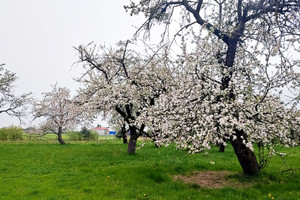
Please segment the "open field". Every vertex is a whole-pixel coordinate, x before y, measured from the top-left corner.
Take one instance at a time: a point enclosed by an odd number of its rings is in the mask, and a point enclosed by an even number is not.
[[[127,146],[122,144],[121,140],[115,140],[111,138],[107,140],[102,139],[95,142],[75,142],[65,145],[59,145],[56,140],[52,142],[41,141],[37,142],[24,141],[16,142],[0,142],[0,199],[6,200],[13,199],[47,199],[51,200],[74,199],[174,199],[251,199],[279,199],[290,200],[300,199],[300,171],[282,173],[286,168],[279,157],[275,157],[268,168],[264,169],[257,177],[243,177],[241,169],[231,147],[227,148],[225,153],[219,153],[216,148],[212,149],[208,155],[201,154],[189,155],[185,152],[171,147],[156,148],[150,141],[142,148],[139,143],[136,155],[127,155],[126,150]],[[180,180],[174,180],[175,175],[189,175],[196,171],[229,171],[234,174],[226,178],[233,184],[228,187],[216,189],[205,188],[192,183],[187,184]],[[286,163],[291,167],[300,168],[300,147],[295,148],[283,149],[290,155]]]

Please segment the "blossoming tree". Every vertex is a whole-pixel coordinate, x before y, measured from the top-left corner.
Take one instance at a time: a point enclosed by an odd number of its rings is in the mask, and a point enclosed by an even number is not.
[[[44,93],[43,100],[35,102],[33,106],[33,114],[35,119],[40,117],[45,118],[46,121],[44,125],[48,129],[57,134],[58,140],[60,144],[65,144],[65,143],[62,137],[63,130],[72,127],[89,119],[89,115],[84,111],[86,110],[83,105],[78,104],[76,97],[71,98],[70,89],[58,87],[55,83],[51,92]]]
[[[130,139],[128,145],[128,153],[131,154],[135,153],[136,141],[144,132],[145,126],[144,122],[135,120],[142,114],[145,108],[153,106],[157,98],[166,91],[165,87],[167,79],[171,77],[169,69],[165,64],[166,63],[164,55],[157,54],[151,58],[143,56],[136,51],[128,48],[129,41],[119,43],[116,49],[101,47],[97,50],[97,46],[87,45],[89,46],[81,46],[77,49],[79,53],[79,62],[83,64],[86,72],[80,80],[84,86],[80,91],[82,100],[81,101],[89,107],[91,113],[100,113],[104,116],[113,112],[120,115],[129,127],[130,135]]]
[[[211,142],[225,145],[228,140],[232,145],[245,174],[252,175],[257,173],[264,165],[258,163],[253,148],[253,142],[272,145],[274,141],[292,145],[293,142],[289,136],[290,125],[299,123],[299,119],[293,115],[299,101],[295,98],[290,101],[289,109],[282,101],[283,89],[290,89],[297,97],[299,90],[299,65],[300,5],[298,0],[217,0],[209,1],[201,0],[193,1],[181,0],[177,1],[171,0],[142,0],[140,1],[131,1],[131,4],[124,7],[133,15],[143,13],[147,19],[137,32],[137,36],[144,30],[149,34],[154,25],[160,24],[165,26],[162,40],[168,42],[168,34],[174,32],[174,40],[169,40],[171,46],[177,37],[181,37],[184,45],[178,64],[184,68],[188,75],[179,89],[174,89],[171,95],[160,95],[160,99],[144,118],[151,116],[157,122],[149,127],[161,125],[162,133],[160,139],[161,143],[172,140],[178,141],[180,147],[187,148],[193,151],[199,151],[210,147]],[[164,110],[163,114],[158,110]]]
[[[30,93],[21,95],[22,96],[17,96],[13,94],[13,84],[16,80],[17,79],[16,74],[9,71],[4,68],[4,64],[1,64],[0,67],[0,114],[5,113],[10,116],[17,117],[21,122],[21,117],[24,116],[26,108],[26,104],[30,102],[30,97],[29,99]]]

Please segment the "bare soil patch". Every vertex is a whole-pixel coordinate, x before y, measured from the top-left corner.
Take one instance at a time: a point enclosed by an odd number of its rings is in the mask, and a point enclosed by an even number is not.
[[[234,179],[227,177],[234,174],[233,172],[225,171],[198,171],[200,172],[195,172],[188,176],[178,175],[174,176],[175,180],[180,180],[186,183],[191,184],[196,184],[201,187],[205,188],[209,188],[216,189],[214,188],[232,187],[237,188],[244,187],[248,187],[252,185],[250,184],[241,183]]]

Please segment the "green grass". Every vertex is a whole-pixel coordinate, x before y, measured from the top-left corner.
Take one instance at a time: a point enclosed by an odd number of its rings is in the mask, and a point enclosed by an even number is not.
[[[49,133],[50,134],[46,134],[42,136],[41,136],[37,134],[25,134],[24,133],[22,141],[26,143],[27,142],[34,141],[36,144],[36,142],[40,142],[45,143],[45,142],[50,143],[54,143],[52,142],[58,143],[57,136],[57,134]],[[98,140],[112,140],[116,139],[116,137],[111,135],[106,135],[108,136],[98,136]],[[69,134],[62,134],[62,138],[68,143],[73,143],[73,141],[69,139]],[[76,143],[78,143],[77,141]]]
[[[231,147],[227,148],[225,153],[219,153],[215,147],[207,155],[201,154],[189,155],[185,152],[171,147],[156,148],[150,142],[141,148],[139,143],[136,155],[127,155],[126,150],[127,146],[122,144],[121,140],[103,140],[95,142],[82,142],[60,145],[56,143],[12,142],[0,142],[0,199],[6,200],[13,199],[39,199],[56,200],[72,199],[76,200],[85,199],[150,199],[176,199],[180,200],[185,199],[271,199],[268,194],[272,195],[275,199],[300,199],[300,178],[299,171],[281,173],[285,168],[280,158],[274,158],[268,168],[263,170],[257,177],[243,177],[241,169]],[[251,187],[212,189],[201,188],[193,184],[184,184],[183,182],[174,180],[174,175],[181,174],[188,174],[201,170],[226,170],[238,173],[230,178],[242,184],[253,183]],[[291,154],[287,162],[292,168],[300,168],[300,147],[292,149],[284,149],[286,153]],[[210,161],[215,161],[214,165],[210,165]]]

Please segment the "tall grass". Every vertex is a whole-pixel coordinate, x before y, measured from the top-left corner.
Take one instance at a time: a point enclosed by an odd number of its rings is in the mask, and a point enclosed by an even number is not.
[[[122,144],[121,140],[100,140],[96,142],[75,143],[64,145],[53,143],[46,144],[42,143],[0,143],[0,199],[50,199],[54,200],[75,199],[164,199],[245,199],[284,199],[300,199],[300,176],[298,171],[280,172],[287,169],[280,158],[274,158],[269,167],[261,172],[257,177],[244,177],[241,169],[231,147],[227,147],[225,153],[219,153],[217,148],[213,148],[208,155],[202,154],[189,155],[185,152],[171,147],[156,148],[152,143],[147,143],[143,148],[139,142],[136,155],[127,155],[126,150],[127,146]],[[195,171],[204,171],[207,170],[225,170],[235,172],[230,178],[242,187],[236,188],[210,189],[204,188],[174,180],[174,175],[181,174],[188,175]],[[290,158],[285,163],[296,169],[300,164],[300,148],[285,149],[286,153],[290,154]],[[211,165],[212,161],[216,164]]]

